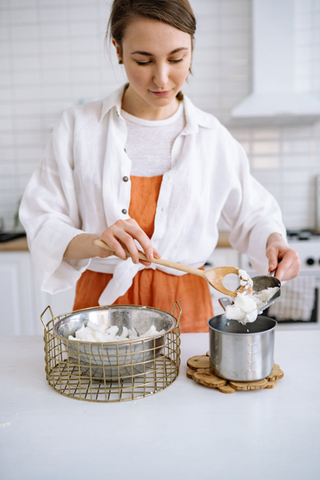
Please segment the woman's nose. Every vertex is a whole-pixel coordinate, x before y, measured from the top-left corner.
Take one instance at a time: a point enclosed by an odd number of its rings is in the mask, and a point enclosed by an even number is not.
[[[157,65],[155,68],[153,80],[156,85],[160,88],[162,88],[167,84],[168,80],[168,71],[167,66],[162,64],[163,65]]]

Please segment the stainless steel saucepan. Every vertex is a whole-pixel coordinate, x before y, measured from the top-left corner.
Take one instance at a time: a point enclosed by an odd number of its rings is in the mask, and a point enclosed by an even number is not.
[[[268,317],[259,315],[256,321],[243,325],[236,321],[227,319],[223,313],[214,317],[208,321],[209,331],[209,349],[212,371],[217,375],[228,380],[239,381],[254,381],[263,379],[270,375],[274,361],[274,346],[275,328],[278,322]],[[226,303],[220,303],[225,309]]]

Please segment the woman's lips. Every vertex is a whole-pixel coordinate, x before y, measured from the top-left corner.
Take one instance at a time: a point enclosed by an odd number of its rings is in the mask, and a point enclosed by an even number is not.
[[[170,94],[170,90],[168,91],[150,91],[152,94],[158,97],[164,97],[169,95]]]

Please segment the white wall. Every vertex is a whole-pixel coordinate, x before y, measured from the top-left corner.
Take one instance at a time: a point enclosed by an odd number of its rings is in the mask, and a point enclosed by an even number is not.
[[[11,228],[17,203],[32,172],[39,162],[53,126],[65,108],[72,104],[105,96],[124,80],[122,67],[118,65],[113,54],[106,52],[104,37],[111,0],[0,0],[0,217],[4,218],[6,228]],[[217,116],[222,122],[227,124],[231,108],[251,91],[251,0],[191,0],[198,22],[193,68],[194,74],[184,90],[199,107]],[[271,128],[233,128],[232,133],[243,145],[249,156],[253,175],[273,193],[281,205],[287,227],[315,227],[315,175],[320,173],[320,123],[310,126]],[[297,8],[296,65],[296,83],[301,90],[310,90],[320,96],[320,0],[294,0]]]

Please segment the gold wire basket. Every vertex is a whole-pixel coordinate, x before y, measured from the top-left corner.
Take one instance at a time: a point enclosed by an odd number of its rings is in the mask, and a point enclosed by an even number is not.
[[[133,305],[115,305],[84,309],[54,317],[51,307],[49,305],[40,316],[44,329],[46,377],[50,386],[60,394],[80,400],[99,402],[115,402],[132,400],[148,396],[165,389],[178,377],[180,364],[180,333],[179,324],[182,311],[179,303],[175,302],[171,313],[158,309]],[[107,327],[114,325],[129,328],[135,327],[140,335],[154,325],[158,331],[166,332],[155,336],[112,342],[86,342],[68,338],[80,327],[95,319]],[[46,325],[43,318],[48,309],[50,311],[51,319]],[[179,310],[178,317],[173,316],[177,307]]]

